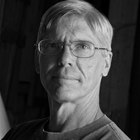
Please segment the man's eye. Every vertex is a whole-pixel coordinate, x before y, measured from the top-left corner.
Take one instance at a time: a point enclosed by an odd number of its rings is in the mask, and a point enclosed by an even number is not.
[[[59,46],[55,43],[48,43],[46,46],[46,47],[54,49],[53,48],[55,49],[56,48]]]
[[[78,49],[90,49],[90,46],[86,44],[77,44],[76,47]]]

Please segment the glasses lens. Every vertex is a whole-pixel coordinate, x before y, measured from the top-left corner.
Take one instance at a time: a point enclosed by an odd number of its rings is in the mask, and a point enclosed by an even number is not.
[[[92,43],[88,42],[73,42],[73,47],[72,51],[75,56],[80,57],[89,57],[93,55],[94,53],[94,49],[95,51],[94,46]]]
[[[59,52],[61,49],[61,44],[59,43],[52,42],[48,40],[42,40],[39,45],[39,50],[42,54],[51,55],[59,53]]]

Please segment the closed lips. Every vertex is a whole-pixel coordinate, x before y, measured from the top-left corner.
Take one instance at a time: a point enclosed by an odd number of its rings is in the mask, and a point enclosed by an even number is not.
[[[63,79],[70,80],[79,80],[75,78],[70,76],[53,76],[53,78]]]

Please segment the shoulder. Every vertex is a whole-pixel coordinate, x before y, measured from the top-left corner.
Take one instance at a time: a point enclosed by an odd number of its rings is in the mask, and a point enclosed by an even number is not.
[[[92,132],[94,133],[90,134],[97,138],[99,139],[110,140],[130,140],[126,134],[111,120],[105,115],[102,117],[103,118],[99,120],[96,127],[98,128],[94,131]],[[95,127],[95,122],[94,125],[93,127]]]
[[[113,135],[119,140],[130,140],[130,139],[118,126],[113,122],[109,123],[108,126],[109,130],[112,134]]]
[[[43,125],[48,119],[46,118],[44,119],[42,119],[30,121],[22,123],[12,128],[5,136],[2,140],[18,140],[22,138],[23,139],[27,139],[27,138],[29,139],[36,135],[36,133]]]

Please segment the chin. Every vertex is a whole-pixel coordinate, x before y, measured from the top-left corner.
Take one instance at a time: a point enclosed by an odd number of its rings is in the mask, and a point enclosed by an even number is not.
[[[46,87],[46,89],[45,87],[46,91],[50,94],[50,96],[58,102],[62,103],[63,102],[73,102],[80,98],[81,98],[82,94],[81,95],[80,89],[78,85],[75,85],[67,83],[59,83],[59,84],[54,82],[50,82]]]
[[[65,102],[73,102],[77,100],[79,97],[80,99],[79,95],[80,94],[74,91],[68,90],[66,90],[59,89],[55,92],[54,96],[55,100],[60,103]]]

